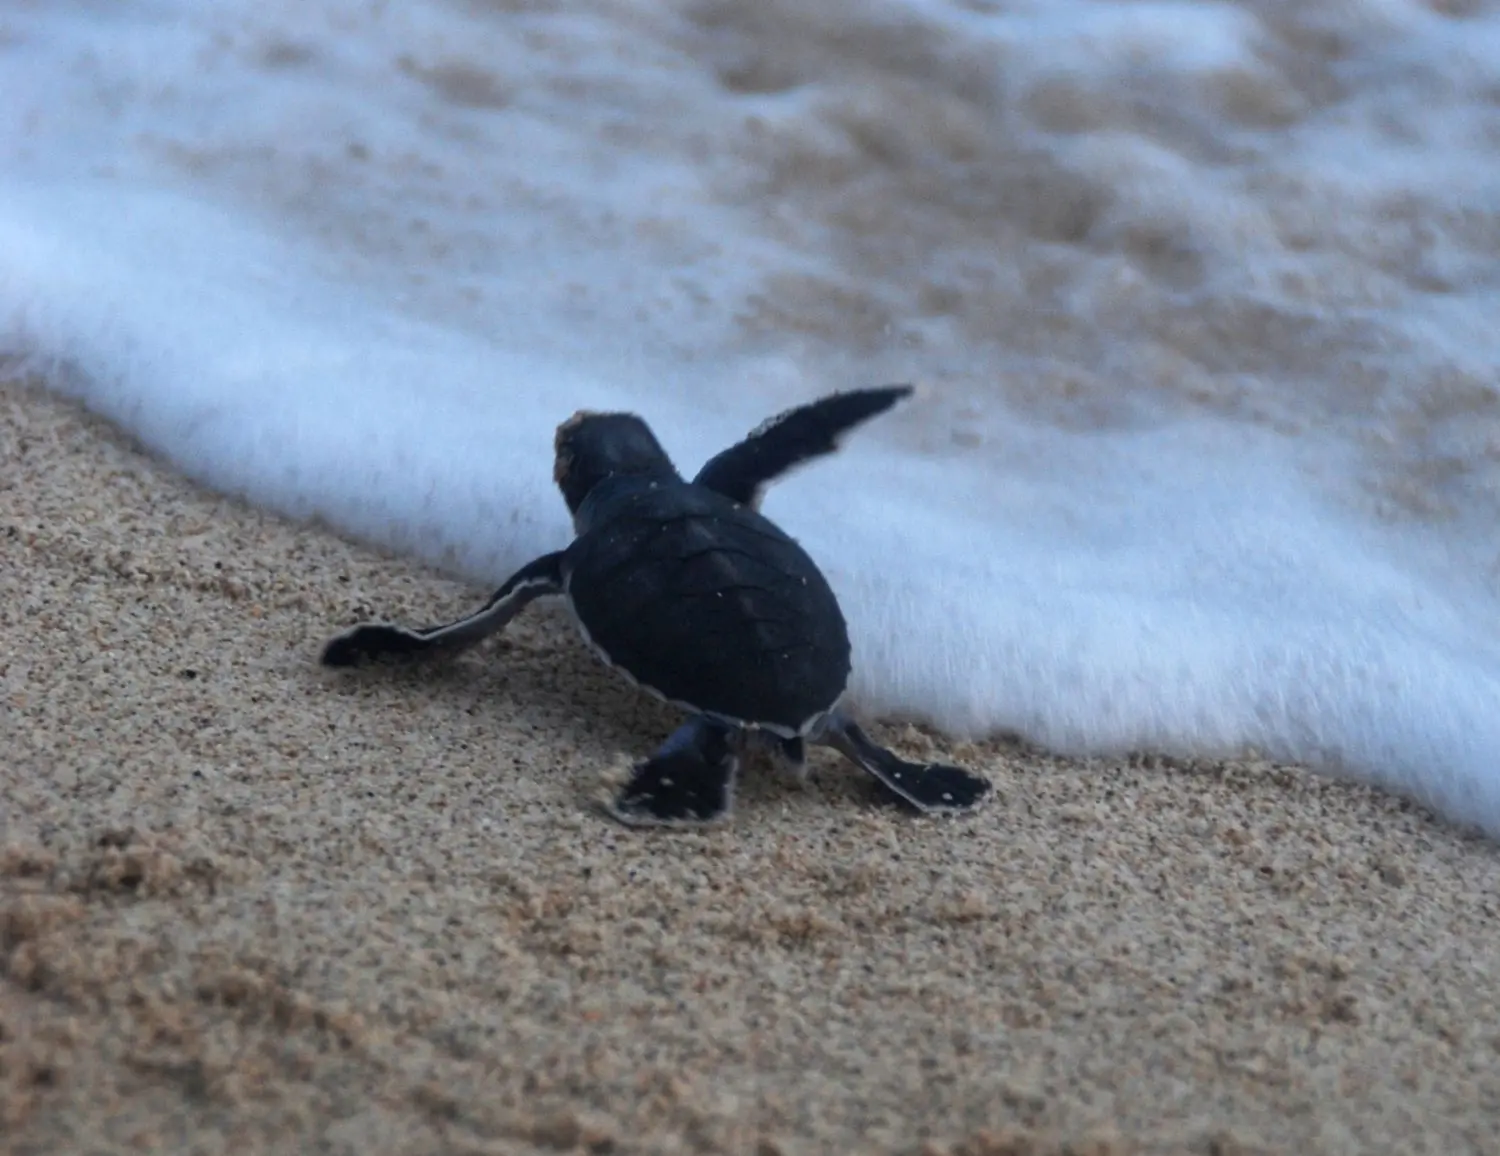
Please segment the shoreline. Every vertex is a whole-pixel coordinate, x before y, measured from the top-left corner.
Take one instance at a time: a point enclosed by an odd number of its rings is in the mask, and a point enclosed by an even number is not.
[[[1479,1152],[1492,1140],[1500,1103],[1500,979],[1493,975],[1500,849],[1375,789],[1263,763],[1061,759],[1011,743],[939,744],[914,727],[880,729],[903,752],[941,751],[990,775],[996,794],[972,819],[916,819],[878,804],[858,773],[821,754],[803,791],[758,764],[746,769],[730,824],[706,833],[640,833],[610,822],[593,803],[606,773],[659,741],[675,716],[599,666],[556,612],[529,609],[495,642],[441,672],[333,678],[312,664],[324,637],[366,614],[434,620],[475,603],[474,589],[193,487],[68,401],[8,383],[0,453],[8,464],[0,527],[7,550],[0,669],[11,738],[0,821],[0,1123],[19,1151],[282,1151],[320,1141],[336,1152],[871,1152],[1154,1152]]]

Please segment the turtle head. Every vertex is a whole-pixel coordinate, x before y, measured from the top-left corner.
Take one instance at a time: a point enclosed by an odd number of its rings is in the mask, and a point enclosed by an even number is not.
[[[576,515],[583,502],[599,483],[614,477],[672,480],[679,479],[670,459],[646,423],[634,414],[579,411],[558,427],[556,432],[554,478],[571,513]]]

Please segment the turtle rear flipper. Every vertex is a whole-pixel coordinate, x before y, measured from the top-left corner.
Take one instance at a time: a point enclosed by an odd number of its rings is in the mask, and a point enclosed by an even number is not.
[[[816,737],[817,741],[832,747],[873,776],[888,790],[922,813],[965,812],[978,805],[992,787],[987,779],[959,767],[940,763],[919,764],[907,761],[876,743],[851,719],[836,712],[828,717]]]
[[[480,610],[461,619],[435,627],[413,629],[390,624],[362,624],[332,638],[324,647],[320,663],[330,667],[348,667],[379,660],[450,658],[471,647],[502,628],[529,603],[537,598],[565,592],[561,570],[562,552],[542,555],[512,575]]]
[[[808,459],[836,452],[844,435],[858,425],[882,413],[913,393],[911,385],[895,385],[832,394],[803,406],[788,410],[764,423],[746,438],[709,460],[694,479],[694,484],[709,488],[741,504],[757,509],[762,490],[773,480]]]
[[[637,765],[629,782],[621,789],[606,809],[618,820],[632,826],[693,827],[707,825],[727,818],[731,810],[734,781],[739,765],[738,751],[730,729],[699,716],[679,727],[649,760]]]

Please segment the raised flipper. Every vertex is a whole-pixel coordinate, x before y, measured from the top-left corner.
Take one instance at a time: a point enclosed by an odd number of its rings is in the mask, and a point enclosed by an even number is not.
[[[321,664],[330,667],[349,667],[376,660],[421,660],[453,657],[503,628],[521,609],[539,597],[564,593],[561,569],[562,551],[539,557],[512,575],[478,612],[447,624],[417,630],[389,624],[361,624],[331,639],[322,650]]]
[[[693,481],[753,509],[758,507],[763,489],[779,476],[807,460],[834,452],[850,429],[887,410],[914,392],[911,385],[895,385],[833,394],[773,417],[746,438],[710,459]]]
[[[961,812],[975,807],[992,788],[989,781],[960,767],[944,764],[919,764],[906,761],[876,743],[851,719],[835,711],[822,725],[812,740],[832,747],[869,773],[891,792],[921,812]]]
[[[730,729],[699,716],[679,727],[649,760],[635,766],[633,777],[606,808],[619,821],[634,826],[698,827],[728,818],[732,807],[733,787],[739,763],[737,744]]]

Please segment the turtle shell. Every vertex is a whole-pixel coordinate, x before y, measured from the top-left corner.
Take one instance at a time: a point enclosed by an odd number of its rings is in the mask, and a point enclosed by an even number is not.
[[[762,515],[711,490],[685,483],[655,483],[619,493],[568,549],[563,567],[571,606],[590,643],[606,661],[655,694],[690,709],[731,722],[788,734],[801,733],[840,699],[850,672],[850,642],[838,601],[816,564],[793,539]]]

